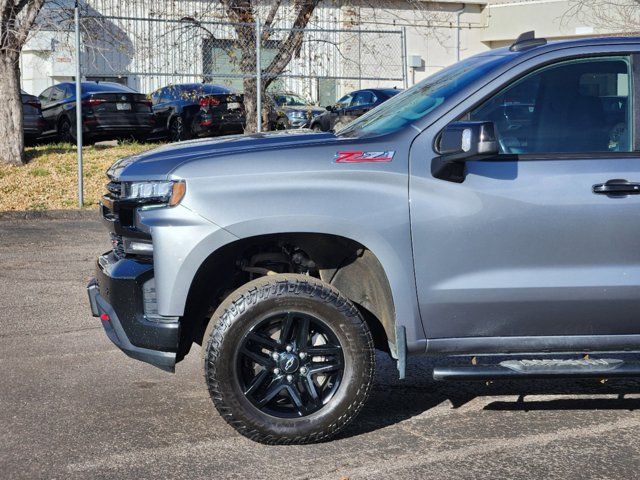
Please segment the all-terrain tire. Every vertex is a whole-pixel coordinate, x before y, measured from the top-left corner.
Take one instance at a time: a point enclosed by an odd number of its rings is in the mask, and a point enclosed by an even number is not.
[[[241,434],[255,441],[268,444],[300,444],[324,441],[335,435],[356,417],[365,403],[373,380],[375,360],[373,339],[369,329],[355,305],[332,286],[312,277],[294,274],[278,274],[257,279],[244,285],[229,296],[215,312],[206,331],[203,343],[205,377],[211,398],[222,417]],[[308,415],[294,418],[283,418],[271,415],[261,410],[245,396],[239,380],[238,353],[242,339],[266,318],[283,311],[311,315],[332,330],[333,337],[339,342],[344,361],[341,382],[332,397],[317,410]]]

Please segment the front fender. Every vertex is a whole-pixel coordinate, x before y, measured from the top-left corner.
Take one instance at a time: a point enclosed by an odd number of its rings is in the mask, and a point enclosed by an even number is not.
[[[362,225],[348,222],[328,216],[290,216],[285,216],[247,219],[232,225],[226,225],[223,234],[219,231],[212,232],[201,240],[189,253],[176,275],[182,281],[193,278],[200,266],[214,251],[210,250],[211,246],[223,247],[222,241],[233,241],[262,235],[286,233],[309,233],[335,235],[353,240],[363,245],[373,253],[382,265],[390,285],[395,311],[396,326],[405,326],[407,336],[407,346],[410,351],[422,348],[420,341],[424,338],[424,332],[419,316],[413,270],[410,238],[407,231],[406,239],[397,238],[393,244],[373,229],[362,228]],[[173,310],[172,315],[182,315],[188,290],[184,291],[177,285],[173,285],[171,293],[174,306],[181,311]],[[294,224],[296,229],[291,230]]]

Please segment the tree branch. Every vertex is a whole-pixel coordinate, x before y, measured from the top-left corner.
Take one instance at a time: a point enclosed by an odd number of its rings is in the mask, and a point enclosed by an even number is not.
[[[20,3],[25,4],[26,2],[26,8],[18,26],[17,25],[16,38],[16,45],[18,52],[21,51],[27,39],[33,25],[43,5],[45,0],[28,0],[30,1],[24,0]]]
[[[284,69],[289,63],[293,55],[301,47],[304,36],[304,31],[314,10],[318,4],[320,0],[301,0],[296,4],[299,4],[299,10],[295,20],[289,32],[269,66],[264,70],[265,82],[265,89]]]
[[[275,1],[270,10],[263,24],[263,28],[261,38],[261,42],[266,42],[269,38],[271,33],[270,28],[281,5],[282,0],[275,0]]]

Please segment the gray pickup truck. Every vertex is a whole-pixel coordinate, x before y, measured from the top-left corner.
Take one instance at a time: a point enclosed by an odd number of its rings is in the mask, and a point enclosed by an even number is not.
[[[511,47],[479,54],[438,72],[335,133],[289,132],[228,137],[173,144],[120,160],[110,168],[108,190],[100,205],[114,248],[98,259],[96,278],[88,287],[92,313],[101,319],[108,337],[128,355],[172,372],[194,343],[202,345],[203,368],[212,400],[224,419],[242,434],[264,443],[305,443],[331,438],[355,417],[367,398],[374,374],[375,349],[385,351],[396,360],[401,378],[409,355],[440,355],[432,375],[439,380],[566,377],[640,376],[633,352],[640,352],[640,109],[640,39],[593,39],[554,43],[524,33]]]

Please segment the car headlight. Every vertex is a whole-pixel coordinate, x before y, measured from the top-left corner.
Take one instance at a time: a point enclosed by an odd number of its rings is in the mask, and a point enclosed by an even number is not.
[[[186,183],[182,180],[180,181],[154,181],[132,182],[124,182],[122,188],[121,199],[126,200],[137,201],[144,204],[151,204],[159,206],[174,206],[179,204],[186,192]]]
[[[294,119],[304,119],[307,117],[306,112],[302,111],[292,111],[287,114],[289,118]]]

